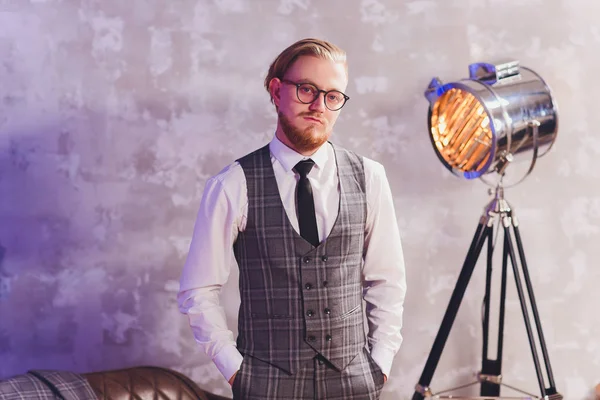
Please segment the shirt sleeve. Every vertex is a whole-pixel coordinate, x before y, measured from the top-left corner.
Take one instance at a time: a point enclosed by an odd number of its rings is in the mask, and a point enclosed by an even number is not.
[[[383,165],[364,158],[367,196],[367,217],[365,235],[363,276],[364,299],[366,303],[366,312],[368,323],[368,339],[372,357],[386,376],[389,376],[393,359],[399,349],[402,342],[401,330],[402,326],[403,305],[406,291],[405,268],[400,236],[390,187]]]
[[[201,202],[188,255],[182,272],[178,297],[179,310],[188,316],[194,337],[199,346],[213,361],[225,378],[229,380],[241,365],[242,357],[236,346],[233,333],[227,326],[225,312],[219,300],[221,289],[229,277],[231,265],[234,263],[233,246],[243,214],[236,202],[240,196],[229,196],[221,179],[211,178],[207,182]]]

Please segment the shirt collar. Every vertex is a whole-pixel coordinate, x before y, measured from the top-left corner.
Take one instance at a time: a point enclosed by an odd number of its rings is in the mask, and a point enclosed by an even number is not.
[[[305,156],[288,147],[279,140],[275,134],[269,145],[270,151],[283,167],[286,172],[290,172],[298,162],[309,158],[313,160],[318,169],[323,169],[328,158],[329,157],[328,150],[330,146],[328,142],[324,143],[317,151],[310,156]]]

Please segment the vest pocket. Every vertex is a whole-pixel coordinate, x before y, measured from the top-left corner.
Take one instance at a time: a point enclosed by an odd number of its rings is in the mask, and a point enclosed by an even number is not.
[[[250,314],[252,318],[263,319],[292,319],[291,315],[274,314],[260,313],[252,313]]]
[[[344,313],[338,317],[340,320],[344,320],[350,317],[354,314],[355,314],[361,310],[361,306],[359,303],[359,305]]]

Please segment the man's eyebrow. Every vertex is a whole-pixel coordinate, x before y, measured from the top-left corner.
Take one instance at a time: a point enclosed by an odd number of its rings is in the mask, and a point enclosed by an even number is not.
[[[297,83],[308,83],[316,87],[325,91],[330,91],[334,90],[336,91],[343,92],[339,89],[335,88],[327,89],[323,89],[318,85],[309,79],[307,78],[303,78],[295,81]]]

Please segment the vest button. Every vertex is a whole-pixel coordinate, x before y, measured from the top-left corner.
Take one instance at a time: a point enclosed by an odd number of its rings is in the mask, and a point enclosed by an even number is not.
[[[304,263],[309,263],[311,262],[311,258],[310,257],[306,257],[303,259]]]
[[[316,341],[316,337],[311,335],[312,336],[308,336],[308,341],[312,342]]]
[[[312,310],[308,310],[306,314],[308,317],[312,317],[314,315],[314,311]]]
[[[327,255],[323,255],[325,256],[321,256],[323,257],[321,258],[323,262],[327,262],[328,261],[328,257]]]
[[[311,290],[313,286],[312,285],[311,283],[306,283],[305,285],[305,289],[307,290]]]
[[[331,314],[331,310],[328,308],[326,308],[325,307],[324,312],[326,315],[330,315]]]
[[[332,340],[332,336],[330,335],[326,335],[326,341],[331,342]]]

